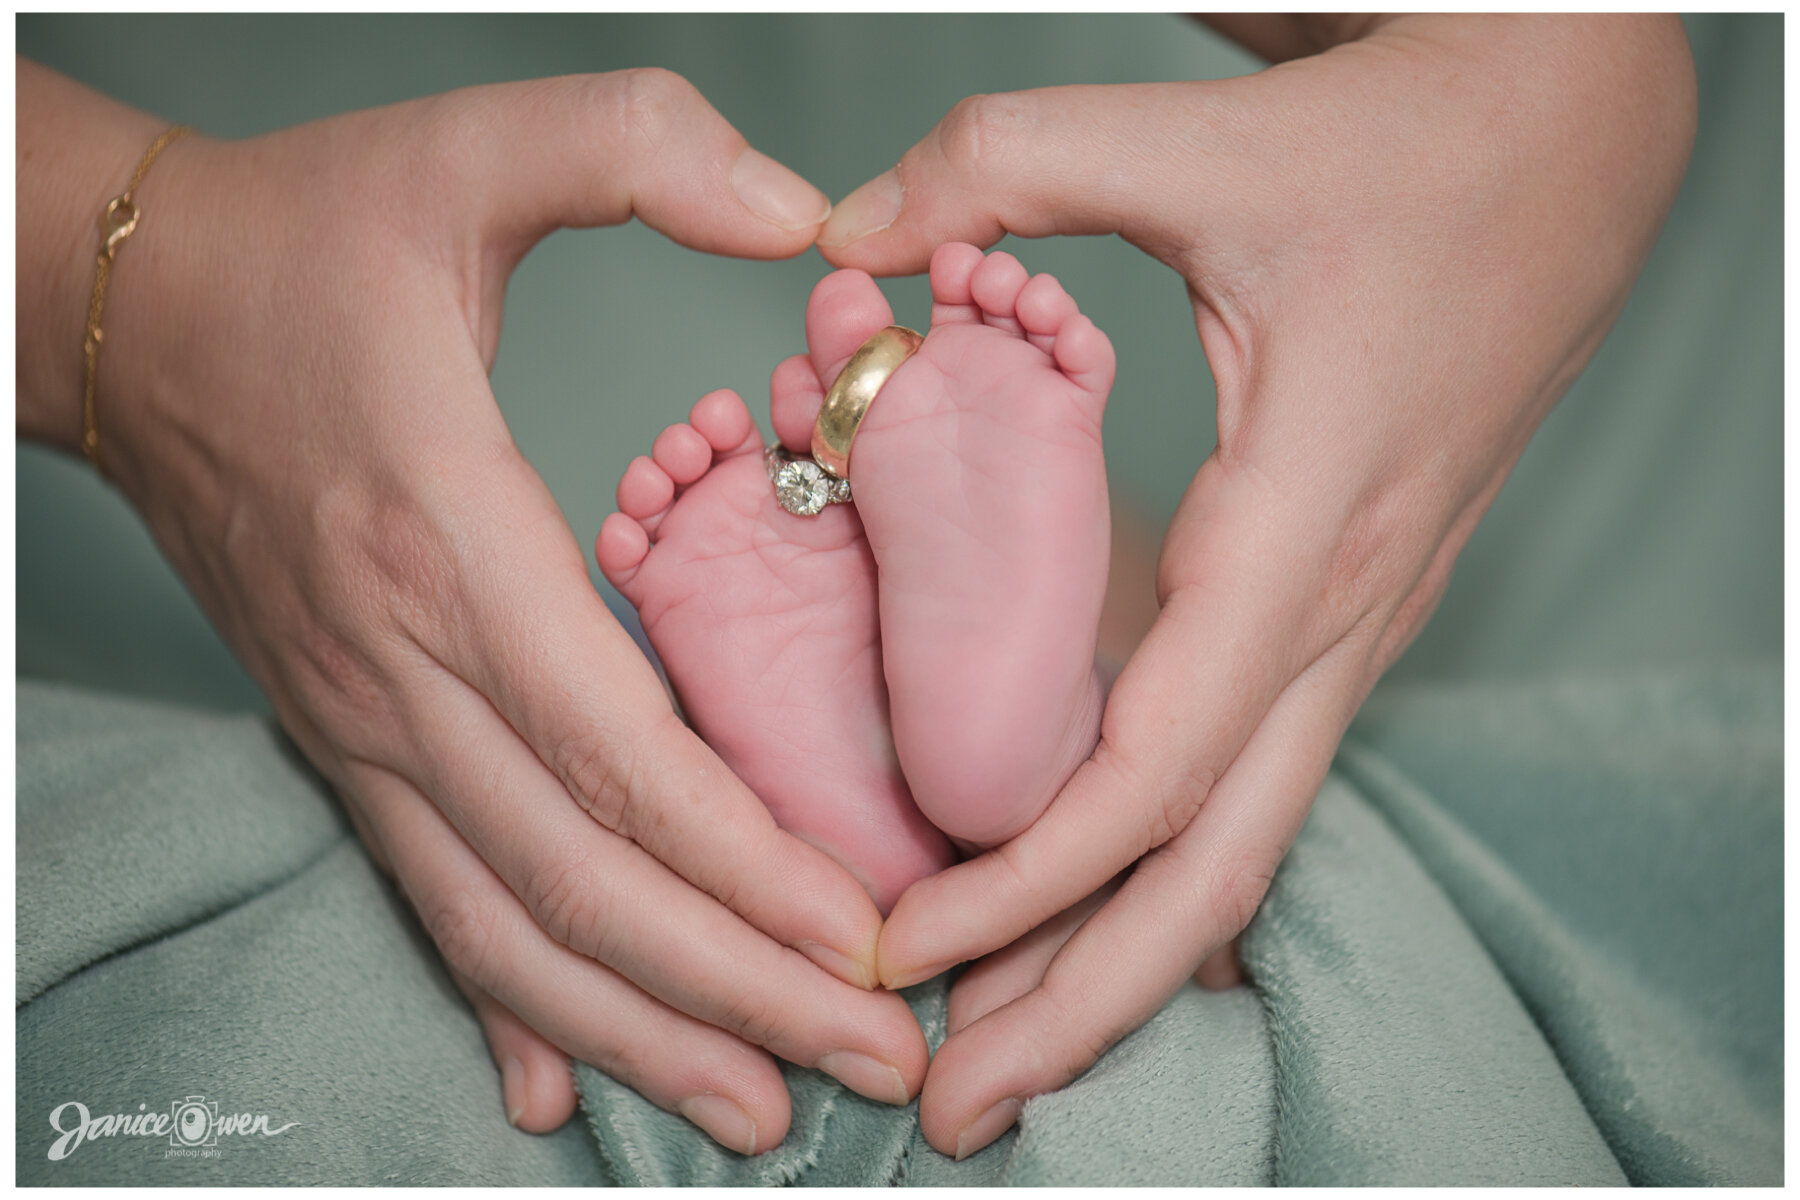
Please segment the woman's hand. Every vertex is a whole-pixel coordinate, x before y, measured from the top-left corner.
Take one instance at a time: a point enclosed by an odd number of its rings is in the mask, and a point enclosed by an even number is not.
[[[880,917],[862,888],[823,855],[778,829],[764,807],[676,717],[653,671],[592,589],[580,550],[554,500],[512,443],[488,386],[508,274],[534,242],[556,228],[642,221],[694,249],[768,259],[810,246],[828,205],[812,186],[755,151],[679,76],[649,69],[471,89],[228,144],[191,136],[166,150],[140,190],[141,225],[120,253],[105,311],[97,416],[104,462],[223,635],[270,696],[285,727],[340,793],[374,856],[393,873],[477,1007],[503,1073],[509,1117],[533,1131],[560,1126],[575,1104],[564,1052],[594,1064],[738,1151],[770,1147],[786,1134],[789,1101],[771,1054],[827,1070],[866,1095],[901,1104],[920,1087],[927,1059],[923,1036],[899,997],[870,990]],[[161,125],[22,61],[20,180],[22,249],[45,259],[21,275],[20,431],[73,445],[80,426],[78,352],[97,239],[92,222]],[[63,162],[66,146],[106,146],[96,164]],[[25,290],[36,287],[46,316],[25,314]]]
[[[1457,555],[1546,412],[1587,362],[1617,314],[1673,200],[1693,135],[1695,88],[1685,38],[1677,18],[1416,17],[1340,24],[1281,18],[1237,32],[1280,57],[1358,39],[1233,81],[1055,89],[967,99],[890,171],[841,202],[819,239],[831,262],[884,274],[919,271],[942,241],[1116,232],[1183,275],[1218,388],[1219,446],[1200,468],[1170,527],[1159,566],[1160,618],[1112,691],[1099,747],[1038,824],[1004,847],[913,886],[891,915],[879,945],[882,980],[904,985],[1015,942],[1137,863],[1116,894],[1053,924],[960,984],[959,1028],[934,1058],[922,1099],[923,1128],[934,1147],[958,1155],[981,1147],[1011,1124],[1021,1099],[1062,1086],[1148,1016],[1246,925],[1303,820],[1351,715],[1438,603]]]

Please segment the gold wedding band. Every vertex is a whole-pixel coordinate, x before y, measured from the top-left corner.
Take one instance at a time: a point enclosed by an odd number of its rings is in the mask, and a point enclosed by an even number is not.
[[[881,387],[898,368],[920,348],[924,339],[917,331],[901,326],[888,326],[870,337],[853,355],[828,390],[817,419],[811,441],[812,456],[824,471],[839,479],[849,480],[849,460],[856,433]]]

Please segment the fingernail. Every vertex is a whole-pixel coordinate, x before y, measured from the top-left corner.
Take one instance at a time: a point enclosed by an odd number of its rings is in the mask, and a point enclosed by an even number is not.
[[[860,1095],[894,1105],[906,1105],[910,1099],[901,1073],[895,1068],[859,1052],[839,1051],[824,1055],[813,1066],[826,1072]]]
[[[904,197],[904,189],[895,170],[890,170],[859,188],[836,206],[818,240],[823,246],[841,246],[888,228],[899,217]]]
[[[518,1057],[509,1055],[502,1065],[504,1099],[509,1123],[516,1126],[526,1106],[526,1079],[524,1066]]]
[[[935,977],[950,969],[956,963],[946,962],[904,971],[885,981],[884,985],[891,990],[899,990]]]
[[[840,979],[864,990],[873,990],[876,985],[875,973],[867,963],[853,959],[830,947],[815,941],[803,941],[796,947],[819,966]]]
[[[708,1093],[690,1097],[679,1104],[676,1109],[682,1116],[700,1128],[722,1145],[748,1156],[755,1154],[757,1145],[757,1127],[746,1111],[734,1102],[722,1096]]]
[[[832,208],[825,195],[787,167],[751,148],[746,148],[737,159],[730,176],[731,185],[742,202],[762,219],[790,231],[811,227],[825,221]]]
[[[1010,1098],[996,1104],[964,1129],[958,1137],[955,1159],[960,1161],[988,1145],[1015,1123],[1022,1108],[1022,1100]]]

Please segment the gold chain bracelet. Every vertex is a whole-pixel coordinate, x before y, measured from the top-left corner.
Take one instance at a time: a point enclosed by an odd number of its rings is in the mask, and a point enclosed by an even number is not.
[[[97,470],[104,474],[99,448],[95,412],[96,366],[103,335],[100,323],[112,262],[119,247],[135,230],[142,214],[135,201],[135,194],[156,158],[172,142],[191,131],[191,127],[179,125],[165,130],[149,147],[136,169],[126,190],[109,202],[99,221],[103,244],[97,258],[96,276],[88,314],[84,350],[84,389],[82,449]]]

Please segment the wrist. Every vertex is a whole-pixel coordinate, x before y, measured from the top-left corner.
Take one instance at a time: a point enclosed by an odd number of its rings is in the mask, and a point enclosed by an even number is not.
[[[167,480],[174,464],[166,461],[149,471],[145,460],[169,431],[165,400],[178,396],[190,401],[200,398],[208,363],[191,333],[200,317],[195,301],[212,289],[219,290],[213,245],[223,234],[217,203],[222,187],[215,164],[228,154],[229,146],[193,132],[169,144],[147,173],[134,198],[140,216],[133,234],[120,245],[111,268],[100,325],[104,334],[95,369],[94,423],[104,474],[143,510],[142,483],[152,474]],[[93,288],[93,257],[91,253],[86,287]],[[82,383],[77,381],[77,423]],[[160,126],[151,133],[152,140],[168,127]]]
[[[34,63],[19,59],[17,170],[18,221],[16,247],[17,435],[78,451],[82,427],[83,345],[98,256],[102,243],[100,219],[109,200],[123,192],[145,150],[167,123],[112,101]]]

